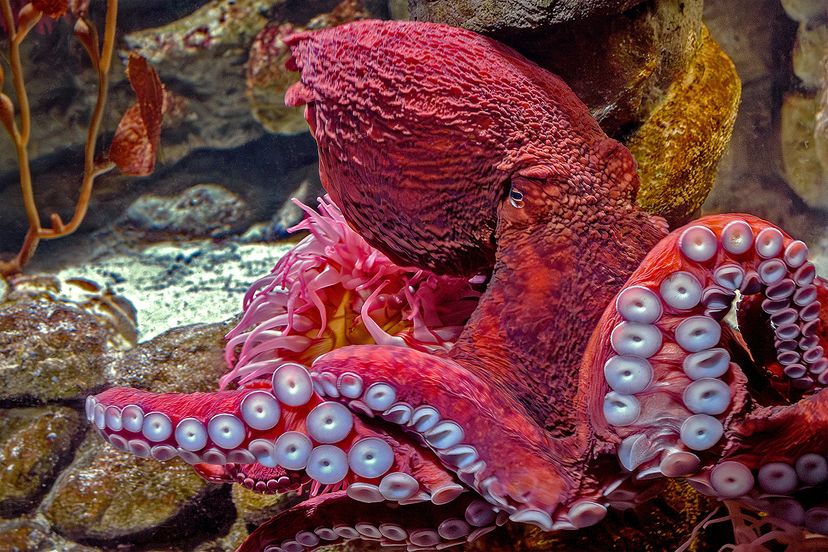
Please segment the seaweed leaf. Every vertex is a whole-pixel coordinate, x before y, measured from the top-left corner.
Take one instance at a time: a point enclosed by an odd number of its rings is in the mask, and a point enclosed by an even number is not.
[[[125,174],[135,176],[144,176],[150,174],[154,169],[160,136],[161,124],[165,106],[164,88],[156,72],[143,57],[135,53],[130,53],[127,72],[130,83],[137,96],[137,102],[127,110],[116,129],[109,155],[111,161]]]

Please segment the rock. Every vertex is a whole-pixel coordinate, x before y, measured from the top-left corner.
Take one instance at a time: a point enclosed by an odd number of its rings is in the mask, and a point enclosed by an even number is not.
[[[242,244],[231,241],[198,240],[180,244],[164,242],[140,247],[109,249],[104,256],[92,261],[58,267],[58,275],[63,278],[82,278],[102,282],[115,293],[130,298],[139,313],[138,327],[141,340],[148,340],[172,328],[198,323],[213,323],[227,320],[240,312],[244,295],[249,285],[270,271],[278,259],[291,247],[290,243],[260,243]]]
[[[699,44],[702,9],[702,0],[679,2],[669,0],[582,2],[500,2],[411,0],[412,19],[441,22],[474,30],[506,43],[540,65],[560,76],[590,108],[607,133],[621,138],[642,123],[653,107],[660,102],[666,90],[692,59]],[[551,8],[542,12],[539,8],[551,4]]]
[[[734,62],[745,89],[755,80],[771,78],[781,70],[778,66],[778,50],[773,40],[779,36],[779,31],[790,24],[779,4],[778,0],[763,0],[759,3],[752,0],[713,0],[705,3],[704,19],[711,31],[712,35]],[[762,13],[763,17],[743,17],[747,12]]]
[[[788,16],[799,22],[805,23],[822,19],[828,18],[828,6],[826,6],[825,0],[781,0],[781,3]]]
[[[302,10],[288,4],[280,16],[271,20],[263,30],[257,34],[250,49],[250,56],[247,65],[246,90],[253,116],[270,132],[306,132],[307,128],[302,109],[285,107],[284,94],[288,87],[299,80],[299,73],[286,70],[285,65],[290,53],[282,40],[286,35],[297,31],[318,29],[340,25],[351,21],[368,18],[387,18],[387,5],[373,0],[336,0],[318,3],[311,18],[306,18]]]
[[[713,186],[719,159],[729,143],[738,109],[741,85],[732,62],[711,37],[707,29],[703,28],[701,47],[683,74],[678,76],[663,100],[653,111],[644,123],[626,142],[638,162],[641,185],[637,199],[638,204],[648,212],[665,217],[673,227],[684,224],[702,204]]]
[[[828,171],[828,58],[823,66],[824,84],[822,89],[817,98],[817,111],[815,119],[814,140],[814,145],[816,152],[816,156],[820,164],[824,171]]]
[[[72,453],[86,426],[80,413],[68,407],[50,406],[41,408],[21,408],[0,410],[0,419],[4,420],[0,428],[0,465],[4,466],[0,474],[0,517],[9,517],[23,513],[34,508],[63,468],[71,461]]]
[[[225,334],[234,326],[231,322],[192,325],[172,329],[111,360],[106,368],[110,383],[114,386],[130,386],[157,392],[182,392],[213,391],[217,390],[218,380],[227,370],[223,355]]]
[[[481,0],[409,0],[411,19],[443,22],[455,26],[461,26],[482,34],[499,31],[509,34],[525,31],[534,31],[563,23],[577,22],[593,17],[619,14],[641,3],[643,0],[513,0],[502,1]]]
[[[253,117],[263,126],[270,131],[295,132],[303,132],[307,130],[303,109],[290,108],[285,105],[284,96],[288,87],[298,80],[298,75],[285,69],[284,65],[288,58],[288,50],[282,39],[293,30],[293,26],[285,23],[271,23],[257,34],[251,47],[247,70],[247,93]]]
[[[86,546],[68,541],[53,532],[46,523],[41,520],[24,517],[16,519],[0,521],[0,550],[8,552],[47,551],[76,552],[95,552],[101,549]]]
[[[303,500],[302,496],[293,492],[281,494],[266,494],[256,493],[247,489],[240,485],[234,485],[232,489],[233,500],[239,514],[240,519],[249,525],[257,526],[262,524],[271,518]]]
[[[48,32],[31,32],[21,44],[21,58],[32,120],[31,133],[28,149],[30,159],[41,159],[54,154],[59,154],[71,146],[79,146],[85,143],[88,127],[88,122],[95,104],[97,89],[97,75],[81,45],[72,35],[72,24],[68,18],[54,23]],[[110,73],[111,88],[107,105],[107,113],[122,114],[134,100],[134,95],[125,79],[125,67],[117,57],[113,61]],[[15,148],[2,129],[0,143],[0,174],[17,169],[17,157]],[[102,124],[102,132],[114,131],[119,116],[104,117]],[[5,59],[9,55],[4,33],[0,47]],[[76,177],[82,169],[82,163],[75,167]],[[6,76],[7,83],[10,79],[10,72]]]
[[[396,20],[407,20],[411,17],[408,0],[389,0],[388,4],[389,18]]]
[[[798,25],[787,17],[778,0],[709,0],[705,4],[705,21],[713,36],[731,57],[742,80],[742,100],[730,144],[720,164],[716,183],[700,214],[731,212],[747,212],[781,225],[788,232],[814,246],[826,232],[825,211],[809,209],[793,191],[783,177],[779,122],[781,118],[778,110],[785,90],[793,80],[790,75],[790,59],[783,53],[793,46]],[[744,17],[747,12],[763,14],[760,17]]]
[[[239,196],[216,184],[201,184],[186,189],[176,196],[166,197],[149,194],[142,196],[130,205],[125,214],[126,223],[135,229],[144,231],[150,236],[157,239],[174,236],[217,238],[250,225],[250,213],[246,202]]]
[[[261,136],[264,132],[291,133],[305,131],[300,110],[286,109],[279,93],[296,79],[285,74],[281,31],[290,28],[319,28],[366,16],[387,18],[387,5],[379,0],[344,0],[307,3],[290,0],[213,0],[186,16],[165,26],[133,32],[124,38],[127,46],[148,58],[169,90],[177,95],[183,113],[179,123],[164,134],[163,151],[170,152],[182,147],[187,153],[195,147],[236,147]],[[183,154],[174,154],[173,158],[180,159]]]
[[[96,179],[94,191],[81,233],[104,226],[123,216],[124,207],[136,199],[139,192],[167,195],[182,191],[169,182],[192,184],[216,182],[239,194],[238,188],[265,190],[279,199],[281,176],[315,161],[316,147],[311,138],[278,142],[263,156],[259,154],[252,169],[236,175],[231,168],[247,166],[239,157],[251,152],[238,150],[229,168],[216,161],[196,181],[191,180],[192,165],[178,162],[195,157],[204,166],[204,154],[217,158],[215,150],[242,149],[253,140],[264,137],[265,131],[252,115],[246,93],[246,63],[252,38],[267,23],[272,11],[288,0],[213,1],[177,22],[128,34],[123,41],[155,59],[174,106],[165,116],[156,174],[139,180],[112,172]],[[94,98],[96,74],[88,68],[82,48],[71,36],[71,26],[61,20],[50,34],[31,33],[24,43],[23,55],[33,119],[29,156],[38,208],[45,218],[57,211],[66,220],[74,210],[83,163],[82,151]],[[16,155],[10,141],[2,137],[0,141],[0,252],[16,253],[26,227],[19,186]],[[106,136],[135,97],[124,77],[124,69],[117,57],[110,74],[112,84],[98,150],[108,143]],[[128,26],[163,22],[152,9],[146,8],[147,14],[124,23]],[[291,1],[288,10],[302,12],[309,19],[318,4],[310,4],[310,11],[300,2]],[[201,2],[187,2],[157,12],[175,13]],[[255,201],[240,193],[254,209],[267,207],[267,201]],[[200,28],[208,35],[206,42],[195,40]],[[258,178],[258,172],[267,167],[267,178]],[[305,129],[300,126],[285,131],[291,133]],[[272,210],[256,220],[270,218]],[[298,121],[302,110],[294,110]]]
[[[81,399],[89,392],[103,386],[105,382],[103,371],[105,355],[114,349],[113,343],[124,339],[115,340],[110,327],[100,317],[84,309],[78,304],[60,295],[60,281],[54,278],[42,278],[41,286],[24,287],[22,281],[32,285],[33,277],[23,277],[11,281],[14,290],[7,295],[7,301],[0,305],[0,378],[5,383],[0,390],[0,403]],[[113,301],[112,309],[121,309]]]
[[[817,103],[814,97],[789,92],[784,98],[781,113],[781,135],[782,157],[785,180],[793,188],[797,195],[811,207],[828,208],[828,167],[824,167],[820,162],[814,137],[816,121]]]
[[[9,302],[35,300],[64,303],[78,308],[94,316],[104,326],[108,334],[107,347],[112,350],[125,350],[134,346],[137,341],[136,318],[137,314],[135,308],[129,300],[89,279],[72,277],[61,278],[53,275],[32,273],[16,275],[8,280],[10,287],[5,299]]]
[[[219,537],[214,540],[200,544],[193,549],[193,552],[224,552],[236,550],[242,544],[249,534],[247,526],[239,517],[229,530],[227,534]],[[164,552],[169,549],[164,548]]]
[[[803,86],[811,90],[815,90],[825,85],[824,62],[828,53],[828,24],[823,22],[810,24],[806,23],[800,24],[797,34],[797,39],[792,56],[793,72],[802,82]]]
[[[98,435],[90,435],[79,449],[74,463],[65,472],[44,503],[42,511],[55,530],[66,537],[93,544],[142,544],[147,542],[176,544],[186,549],[192,549],[195,544],[227,533],[235,516],[235,510],[229,499],[229,488],[206,483],[185,463],[179,459],[170,460],[162,467],[152,460],[141,459],[127,453],[122,453],[109,446]]]
[[[141,54],[156,68],[167,89],[178,96],[183,112],[179,125],[165,133],[162,142],[162,151],[176,159],[197,147],[237,147],[262,135],[263,129],[253,118],[243,96],[247,50],[253,38],[266,24],[268,11],[284,0],[214,0],[182,18],[165,26],[137,31],[129,34],[124,39],[128,48]]]
[[[306,205],[315,206],[318,198],[325,194],[319,176],[318,165],[311,165],[305,171],[304,176],[299,183],[288,195],[289,199],[282,204],[268,223],[254,225],[241,237],[241,241],[246,243],[261,241],[270,241],[289,238],[290,234],[287,230],[302,220],[304,213],[294,200],[298,200]]]

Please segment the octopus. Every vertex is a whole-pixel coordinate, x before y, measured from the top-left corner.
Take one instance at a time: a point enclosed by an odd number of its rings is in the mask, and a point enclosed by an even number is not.
[[[366,21],[290,36],[290,68],[302,76],[286,95],[286,104],[301,107],[318,146],[322,181],[328,194],[298,227],[309,232],[245,297],[243,318],[227,338],[228,371],[216,393],[161,394],[116,387],[86,399],[87,417],[115,448],[162,462],[179,456],[212,482],[235,482],[262,493],[305,490],[307,499],[254,531],[240,551],[295,552],[358,538],[418,550],[464,544],[508,522],[532,525],[549,532],[579,530],[600,523],[611,509],[633,508],[659,480],[681,478],[705,495],[749,506],[813,533],[828,534],[828,361],[825,357],[828,283],[817,275],[806,245],[765,220],[746,214],[710,215],[670,231],[664,220],[638,209],[636,163],[626,147],[608,137],[565,83],[504,45],[465,30],[427,23]]]

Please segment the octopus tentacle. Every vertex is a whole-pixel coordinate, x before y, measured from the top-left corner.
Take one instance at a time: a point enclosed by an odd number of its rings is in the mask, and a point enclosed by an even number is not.
[[[794,291],[790,296],[791,305],[781,310],[769,313],[765,310],[771,303],[763,300],[759,295],[745,297],[739,306],[738,315],[739,327],[758,365],[762,367],[764,373],[775,390],[788,399],[794,399],[817,388],[825,387],[828,382],[828,361],[821,360],[828,343],[828,327],[820,321],[828,319],[828,282],[817,276],[810,284]],[[804,300],[815,298],[821,307],[820,312],[814,307],[804,313],[806,320],[802,318]],[[797,270],[800,274],[813,270],[811,263],[806,262]],[[789,325],[797,322],[800,335],[790,340],[793,328]],[[801,376],[800,381],[790,379],[791,374]],[[786,339],[780,339],[779,333],[785,334]],[[790,286],[783,281],[782,286]],[[804,376],[810,376],[811,382]]]
[[[308,484],[313,495],[345,488],[352,498],[366,502],[390,501],[403,502],[428,500],[437,504],[450,501],[465,490],[433,454],[420,448],[400,431],[371,427],[338,402],[326,400],[314,391],[314,383],[304,366],[287,363],[274,372],[272,389],[258,388],[186,395],[173,393],[157,394],[125,388],[111,389],[87,400],[87,415],[107,440],[120,450],[162,461],[178,456],[193,465],[199,465],[198,471],[211,481],[237,481],[258,492],[280,492]]]
[[[345,347],[322,356],[311,367],[318,377],[343,378],[348,376],[359,377],[365,387],[364,396],[348,401],[351,409],[374,413],[417,434],[425,445],[435,451],[445,464],[457,472],[460,479],[493,504],[511,514],[512,520],[533,523],[547,530],[555,528],[554,522],[573,523],[561,506],[570,503],[575,494],[576,482],[560,468],[562,463],[575,464],[578,451],[553,441],[514,398],[500,387],[468,371],[454,361],[415,351],[378,346]],[[594,508],[576,517],[575,524],[589,525]]]
[[[672,233],[655,247],[605,312],[593,338],[585,366],[583,404],[593,404],[592,423],[598,441],[608,442],[623,469],[638,478],[687,476],[698,489],[718,497],[762,502],[769,494],[794,496],[800,505],[813,507],[805,526],[815,531],[826,533],[823,517],[828,468],[824,469],[828,447],[828,395],[824,394],[825,337],[817,288],[824,288],[807,257],[807,247],[769,223],[748,215],[724,215],[703,218]],[[757,404],[758,397],[748,395],[748,379],[743,368],[735,362],[723,337],[722,321],[737,293],[759,296],[770,329],[774,332],[773,350],[792,391],[788,397],[807,396],[792,406]]]
[[[354,540],[372,541],[382,546],[406,546],[408,550],[442,549],[474,541],[504,522],[504,516],[498,516],[488,504],[478,498],[467,496],[446,505],[410,505],[393,509],[373,504],[346,504],[347,498],[344,493],[339,492],[309,500],[273,518],[258,528],[240,548],[237,552],[297,552]]]

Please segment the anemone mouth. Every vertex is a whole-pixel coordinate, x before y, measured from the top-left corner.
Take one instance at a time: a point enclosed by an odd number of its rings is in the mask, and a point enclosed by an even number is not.
[[[438,275],[423,269],[399,266],[369,244],[349,226],[338,207],[326,196],[320,199],[317,211],[298,202],[308,217],[289,231],[308,231],[308,235],[277,263],[272,272],[251,285],[243,301],[244,314],[238,324],[227,336],[225,359],[231,369],[220,381],[222,390],[233,384],[243,385],[257,379],[270,377],[277,368],[286,362],[299,362],[307,365],[324,353],[343,346],[357,344],[379,344],[413,348],[427,352],[446,351],[456,341],[477,305],[481,292],[481,277],[465,278]]]

